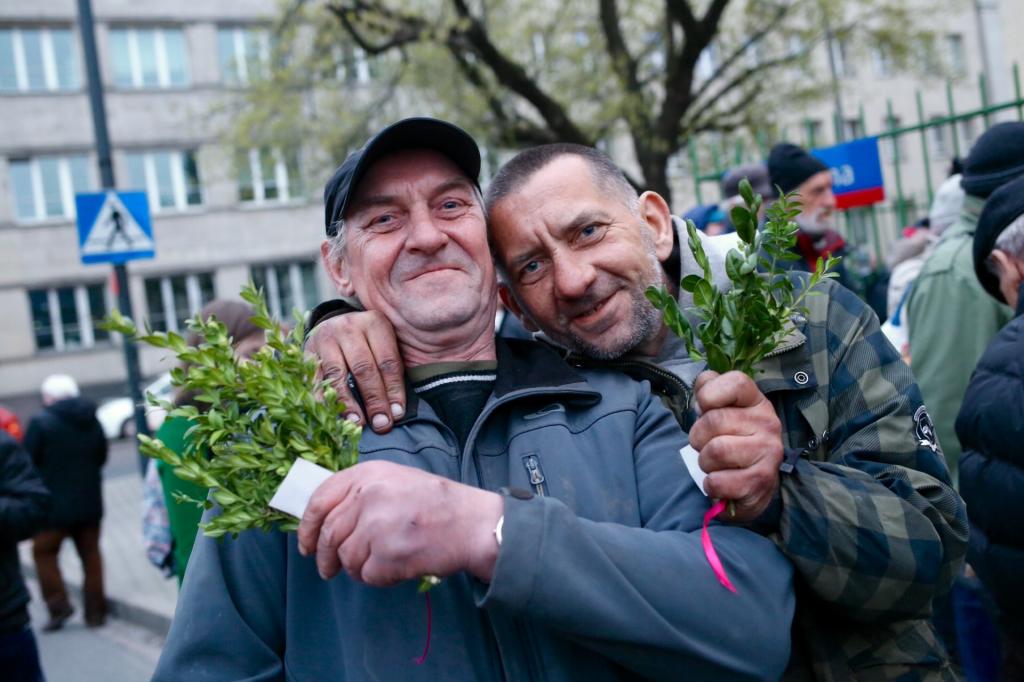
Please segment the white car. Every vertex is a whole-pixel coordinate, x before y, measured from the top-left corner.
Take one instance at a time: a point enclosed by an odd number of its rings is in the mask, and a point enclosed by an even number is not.
[[[134,406],[130,397],[120,397],[107,400],[98,407],[96,415],[103,429],[105,435],[108,439],[129,438],[134,437],[136,430],[134,419]],[[171,400],[173,393],[170,372],[161,375],[143,389],[143,397],[150,392],[160,399]],[[146,404],[146,419],[151,432],[155,432],[163,422],[166,412],[161,408]]]

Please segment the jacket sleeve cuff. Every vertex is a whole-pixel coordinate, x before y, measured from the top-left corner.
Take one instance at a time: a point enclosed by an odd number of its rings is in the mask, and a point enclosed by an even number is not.
[[[306,329],[306,334],[307,338],[315,327],[326,320],[339,315],[359,310],[343,299],[332,299],[318,304],[310,313]]]
[[[548,507],[553,501],[547,498],[536,497],[526,501],[506,495],[502,533],[503,538],[490,584],[479,583],[475,596],[477,606],[483,608],[498,605],[517,610],[526,609],[534,592],[534,583],[542,549]]]

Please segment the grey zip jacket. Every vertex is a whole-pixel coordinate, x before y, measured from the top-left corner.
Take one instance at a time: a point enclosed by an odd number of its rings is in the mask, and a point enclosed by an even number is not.
[[[686,441],[674,417],[643,384],[611,371],[570,369],[551,349],[534,342],[498,340],[498,380],[461,453],[453,433],[410,391],[406,416],[389,435],[362,432],[361,459],[394,461],[492,491],[507,485],[532,491],[531,500],[505,496],[503,539],[490,585],[463,574],[451,575],[430,591],[432,637],[425,663],[416,665],[427,634],[427,605],[414,580],[388,589],[357,584],[344,573],[327,582],[318,577],[313,558],[300,557],[293,533],[250,531],[219,541],[198,537],[155,681],[250,680],[587,680],[678,679],[696,680],[779,679],[790,656],[790,627],[794,606],[791,565],[769,540],[736,526],[712,524],[711,537],[737,594],[720,586],[701,548],[700,528],[709,502],[692,481],[678,453]]]

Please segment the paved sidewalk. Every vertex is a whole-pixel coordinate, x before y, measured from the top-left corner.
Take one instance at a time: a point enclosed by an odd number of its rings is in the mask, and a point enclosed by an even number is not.
[[[104,507],[100,542],[103,559],[105,587],[112,614],[163,636],[169,628],[177,597],[177,581],[173,578],[167,579],[146,559],[141,536],[141,478],[133,472],[127,472],[119,476],[103,479]],[[76,609],[81,610],[82,569],[72,542],[68,538],[63,545],[59,558],[60,568]],[[25,541],[19,547],[21,560],[25,574],[35,576],[35,571],[31,553],[31,541]]]

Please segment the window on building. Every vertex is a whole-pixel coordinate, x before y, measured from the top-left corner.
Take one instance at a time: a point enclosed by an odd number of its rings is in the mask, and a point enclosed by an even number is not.
[[[202,197],[195,150],[157,150],[142,152],[132,152],[125,154],[128,173],[128,183],[131,187],[146,191],[151,209],[155,212],[163,210],[179,210],[202,203]]]
[[[79,88],[81,84],[77,57],[70,29],[36,28],[32,29],[2,28],[0,32],[0,91],[14,92],[71,90]]]
[[[297,153],[293,150],[285,150],[266,148],[245,150],[236,157],[239,197],[240,201],[257,203],[286,201],[302,197],[304,193],[300,168]]]
[[[875,46],[872,50],[872,61],[875,75],[879,77],[890,77],[893,73],[893,59],[888,49],[882,46]]]
[[[37,350],[55,350],[59,351],[93,347],[98,343],[110,341],[110,333],[99,327],[100,322],[106,315],[109,309],[106,287],[102,284],[85,284],[76,286],[29,290],[28,295],[35,341]]]
[[[856,75],[856,70],[854,62],[851,58],[850,50],[846,41],[842,39],[837,38],[832,40],[829,44],[834,61],[837,75],[841,77],[852,77]]]
[[[971,118],[960,121],[960,135],[959,146],[961,150],[969,150],[974,144],[978,135],[976,124],[976,120]]]
[[[9,165],[15,215],[20,222],[53,218],[73,218],[75,214],[74,193],[88,191],[94,188],[88,157],[84,155],[66,156],[67,157],[45,156],[9,160]]]
[[[932,124],[929,130],[932,140],[933,150],[936,156],[941,158],[950,156],[951,152],[950,131],[948,124],[940,124],[936,122],[944,118],[941,116],[933,116],[928,120]]]
[[[114,84],[119,88],[144,89],[182,87],[188,86],[190,81],[188,57],[184,35],[182,29],[160,28],[115,28],[110,30],[110,50]]]
[[[961,76],[967,73],[966,57],[962,34],[949,34],[946,36],[948,60],[951,72],[956,75]]]
[[[859,118],[851,118],[843,121],[843,127],[844,135],[846,140],[851,140],[860,138],[864,136],[864,128]]]
[[[822,123],[820,120],[812,119],[805,119],[804,124],[805,131],[807,138],[807,145],[809,148],[818,146],[824,142],[822,135]]]
[[[148,278],[144,280],[146,304],[149,325],[156,331],[170,331],[181,333],[187,331],[186,321],[200,311],[204,305],[215,298],[213,274],[208,272]]]
[[[895,163],[898,151],[900,161],[906,160],[906,155],[904,146],[901,135],[895,137],[886,137],[883,144],[887,160],[891,163]],[[886,117],[882,120],[882,126],[883,130],[887,131],[900,128],[902,124],[901,118],[898,116]]]
[[[301,311],[307,311],[319,302],[319,293],[315,276],[315,270],[312,262],[298,262],[252,265],[250,271],[252,281],[257,287],[262,289],[272,315],[280,319],[290,318],[292,310],[297,308]]]
[[[244,86],[267,75],[268,67],[270,62],[271,44],[268,31],[263,28],[241,27],[225,27],[218,30],[218,50],[221,69],[222,81],[228,85]]]

